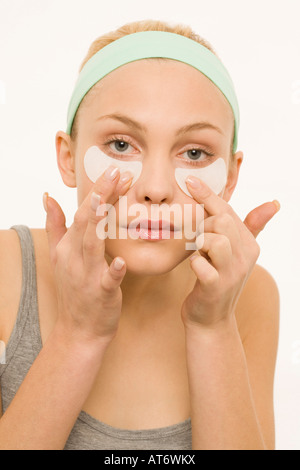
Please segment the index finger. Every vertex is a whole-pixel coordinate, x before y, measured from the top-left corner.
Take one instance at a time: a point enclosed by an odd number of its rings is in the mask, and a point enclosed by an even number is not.
[[[228,203],[218,195],[212,191],[210,187],[201,180],[193,176],[188,176],[186,183],[191,194],[196,201],[204,206],[204,210],[211,216],[226,213],[230,215],[236,223],[238,229],[241,237],[249,237],[250,233],[246,226]],[[189,181],[197,183],[193,187],[189,182]]]
[[[103,204],[108,204],[113,205],[119,200],[119,195],[123,195],[129,188],[129,184],[121,186],[119,185],[120,179],[120,172],[116,171],[114,179],[107,179],[105,172],[98,178],[91,188],[89,192],[80,206],[77,210],[74,217],[74,221],[70,229],[74,236],[73,243],[81,253],[83,242],[88,245],[95,244],[97,238],[98,243],[98,248],[101,241],[96,236],[96,227],[101,218],[96,215],[96,210],[91,208],[93,192]]]
[[[108,179],[105,172],[100,176],[98,178],[92,187],[77,211],[78,213],[83,215],[87,219],[89,216],[93,218],[96,211],[91,210],[91,201],[93,192],[100,197],[101,203],[102,204],[108,203],[107,204],[113,205],[119,200],[119,196],[123,196],[129,188],[129,182],[131,182],[133,175],[128,171],[124,173],[120,174],[119,168],[115,167],[116,171],[111,179]],[[128,176],[129,178],[124,184],[124,176]],[[96,220],[99,222],[99,216]]]
[[[230,205],[219,196],[211,190],[209,186],[205,184],[202,180],[191,175],[185,180],[185,181],[189,191],[197,202],[204,205],[204,209],[206,210],[208,214],[213,215],[221,214],[226,212],[232,214],[233,211]]]

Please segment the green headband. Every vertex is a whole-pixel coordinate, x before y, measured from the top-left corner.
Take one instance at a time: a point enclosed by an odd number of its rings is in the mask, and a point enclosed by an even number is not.
[[[97,52],[85,65],[80,73],[71,98],[68,110],[67,125],[67,129],[66,133],[70,135],[74,119],[79,106],[83,98],[92,87],[105,76],[119,67],[128,63],[146,58],[156,57],[173,59],[190,65],[198,70],[211,80],[220,90],[224,95],[228,101],[233,111],[235,122],[235,130],[233,146],[234,153],[237,147],[237,137],[239,125],[239,110],[238,103],[233,84],[228,72],[217,56],[204,46],[197,42],[181,35],[173,33],[160,31],[144,31],[127,35],[109,44]]]

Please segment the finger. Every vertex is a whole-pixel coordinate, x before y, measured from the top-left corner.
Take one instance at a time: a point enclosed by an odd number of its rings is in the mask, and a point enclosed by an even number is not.
[[[83,251],[83,246],[82,242],[87,226],[88,220],[91,214],[91,196],[93,192],[101,196],[102,201],[106,203],[110,197],[110,196],[114,194],[116,185],[120,175],[118,168],[111,165],[96,181],[94,185],[76,212],[74,217],[74,221],[70,229],[70,233],[73,239],[73,245],[82,255]]]
[[[242,242],[240,234],[237,226],[235,221],[231,215],[226,213],[218,215],[207,217],[204,221],[204,231],[208,233],[213,233],[217,234],[224,235],[229,239],[231,245],[232,253],[234,254],[240,249]]]
[[[72,237],[72,244],[74,251],[83,255],[83,238],[87,227],[88,219],[90,215],[91,196],[93,192],[102,196],[101,199],[106,203],[110,199],[109,203],[114,204],[118,199],[119,194],[116,190],[116,186],[120,176],[119,169],[116,167],[111,166],[100,176],[92,187],[82,203],[78,208],[74,216],[74,220],[68,232],[68,236]],[[113,174],[110,173],[115,170]]]
[[[280,204],[276,201],[265,203],[251,211],[246,217],[244,221],[244,224],[252,234],[255,238],[263,230],[265,226],[278,211],[280,208]]]
[[[246,244],[250,242],[253,234],[256,237],[266,224],[276,213],[276,203],[266,203],[262,205],[250,212],[243,223],[242,221],[228,203],[216,194],[201,180],[193,176],[188,176],[188,178],[199,183],[197,187],[193,187],[186,181],[188,188],[195,200],[199,203],[204,205],[204,208],[209,215],[214,215],[227,213],[232,216],[236,223],[242,242]]]
[[[189,176],[186,180],[186,184],[189,190],[193,197],[198,203],[203,204],[205,209],[209,215],[214,215],[222,213],[231,212],[232,210],[228,203],[215,193],[201,180],[193,176]],[[193,181],[196,186],[191,186],[189,181]]]
[[[194,255],[190,258],[191,262],[191,266],[194,272],[201,284],[201,288],[210,288],[214,285],[219,281],[219,272],[202,256]]]
[[[51,262],[55,264],[56,258],[56,247],[59,242],[67,231],[66,223],[66,219],[65,215],[60,206],[54,198],[48,196],[48,193],[44,193],[43,198],[44,206],[47,213],[46,222],[46,231],[48,240],[49,250],[49,254]]]
[[[193,176],[188,176],[188,178],[186,181],[187,186],[193,197],[199,204],[203,204],[205,210],[208,216],[212,216],[222,214],[229,214],[235,220],[237,228],[240,234],[241,238],[245,236],[244,242],[249,241],[249,234],[245,226],[242,221],[229,204],[223,199],[218,195],[211,190],[203,181]],[[197,184],[194,188],[189,184],[188,179],[193,181]],[[205,220],[208,218],[207,216]]]
[[[212,265],[219,271],[223,270],[228,267],[231,263],[233,254],[231,246],[230,241],[225,235],[219,234],[209,233],[205,233],[196,237],[196,244],[201,254],[208,256],[211,261]]]
[[[84,262],[88,269],[91,270],[99,265],[99,262],[104,261],[105,245],[105,234],[104,230],[107,220],[107,212],[118,200],[119,195],[123,195],[130,187],[133,175],[129,172],[126,172],[118,182],[118,188],[116,188],[116,183],[109,188],[108,189],[105,195],[101,182],[95,187],[90,197],[90,205],[88,213],[89,213],[86,229],[83,238],[83,254]],[[114,217],[109,223],[115,223]],[[127,180],[123,177],[128,176]],[[103,222],[103,227],[101,226],[101,222]],[[101,238],[99,237],[99,233],[101,234]]]
[[[125,275],[126,271],[126,263],[122,258],[118,257],[115,258],[101,278],[101,286],[106,294],[111,295],[115,293],[116,289],[118,289]]]

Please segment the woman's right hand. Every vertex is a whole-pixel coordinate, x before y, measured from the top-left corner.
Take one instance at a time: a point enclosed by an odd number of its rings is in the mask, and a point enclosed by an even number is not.
[[[73,224],[67,229],[65,216],[59,204],[51,197],[47,197],[47,211],[46,230],[48,238],[50,260],[52,267],[55,281],[58,309],[58,318],[57,322],[66,334],[79,340],[84,339],[98,339],[110,342],[116,334],[122,306],[122,292],[120,286],[126,272],[125,261],[118,257],[124,264],[119,270],[115,268],[116,257],[109,266],[105,258],[105,240],[99,239],[96,234],[97,224],[107,215],[97,216],[95,208],[91,206],[92,199],[97,200],[91,194],[95,193],[101,197],[101,204],[109,204],[114,205],[119,199],[119,195],[124,195],[130,187],[132,175],[127,183],[122,184],[123,173],[121,177],[118,169],[113,180],[106,178],[106,171],[98,179],[83,202],[75,213]]]

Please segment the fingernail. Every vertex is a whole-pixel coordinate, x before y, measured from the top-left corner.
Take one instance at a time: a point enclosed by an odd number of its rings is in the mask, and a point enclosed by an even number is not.
[[[201,187],[201,183],[199,179],[195,177],[191,176],[188,176],[185,181],[187,183],[192,187],[195,188],[199,188]]]
[[[44,192],[43,197],[43,205],[46,212],[47,214],[48,208],[48,196],[49,196],[48,192]]]
[[[122,269],[125,264],[125,262],[119,258],[116,258],[114,262],[114,269],[118,270],[118,271]]]
[[[277,212],[280,210],[281,206],[278,200],[273,200],[272,202],[274,203],[277,209]]]
[[[119,182],[120,182],[121,185],[123,185],[130,181],[133,177],[133,174],[129,171],[125,171],[127,172],[124,172],[120,178]]]
[[[119,168],[112,165],[105,171],[105,175],[106,179],[110,180],[110,181],[114,180],[117,176],[119,172]]]
[[[190,257],[190,261],[192,261],[200,255],[193,254],[195,255],[193,255]]]
[[[96,211],[99,205],[101,200],[101,196],[97,194],[94,191],[91,196],[91,208],[95,211]]]

